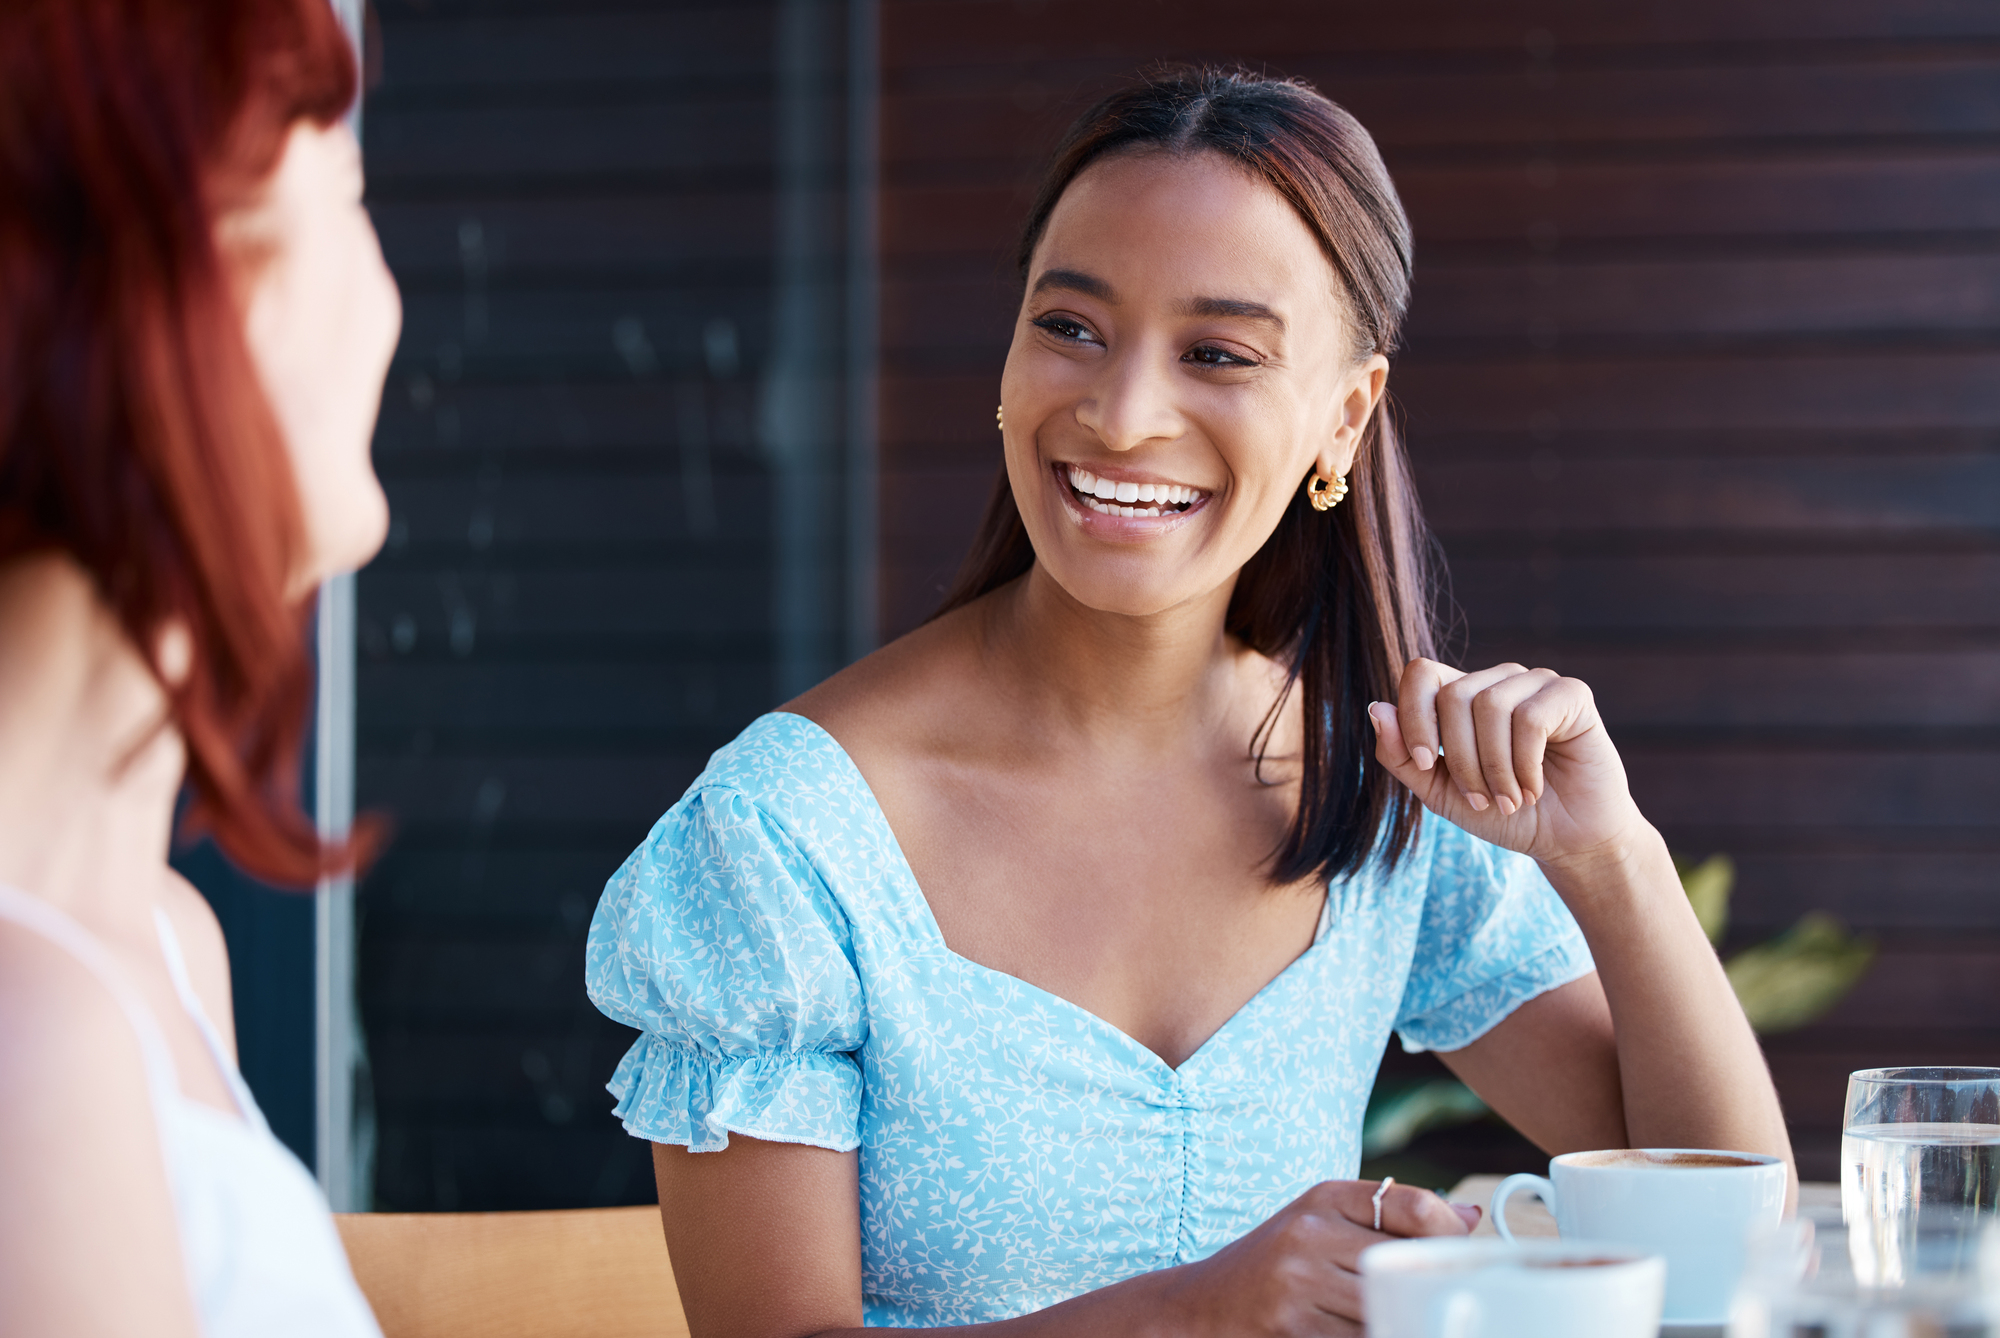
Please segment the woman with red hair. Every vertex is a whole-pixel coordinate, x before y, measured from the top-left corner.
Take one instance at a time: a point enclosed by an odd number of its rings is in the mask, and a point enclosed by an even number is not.
[[[12,0],[0,10],[0,1185],[0,1333],[375,1335],[313,1179],[267,1129],[234,1065],[227,959],[219,927],[200,896],[167,866],[178,796],[190,794],[183,830],[205,830],[245,870],[296,887],[356,861],[355,848],[324,846],[297,804],[296,777],[312,679],[304,638],[309,595],[326,576],[364,563],[382,542],[387,509],[367,451],[401,308],[361,201],[359,149],[340,119],[356,95],[355,60],[325,0]]]

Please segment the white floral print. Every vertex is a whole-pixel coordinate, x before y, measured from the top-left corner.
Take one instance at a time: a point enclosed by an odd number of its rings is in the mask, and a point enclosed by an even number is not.
[[[1409,1049],[1459,1049],[1531,997],[1590,972],[1593,963],[1572,918],[1531,861],[1484,844],[1434,816],[1393,871],[1376,864],[1331,886],[1314,943],[1176,1070],[1118,1029],[1063,999],[950,952],[874,796],[840,745],[808,719],[782,712],[761,717],[722,751],[607,884],[586,948],[589,995],[603,1012],[642,1031],[609,1083],[626,1129],[636,1137],[708,1151],[725,1147],[730,1134],[858,1151],[866,1323],[922,1328],[1014,1317],[1145,1271],[1202,1258],[1248,1231],[1314,1183],[1356,1174],[1362,1113],[1390,1031]]]

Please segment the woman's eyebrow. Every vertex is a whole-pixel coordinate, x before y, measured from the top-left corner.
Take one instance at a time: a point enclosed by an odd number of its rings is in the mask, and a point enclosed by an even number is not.
[[[1051,269],[1043,273],[1035,283],[1033,292],[1038,294],[1046,290],[1069,290],[1107,302],[1115,301],[1112,286],[1103,280],[1080,271],[1064,269]]]
[[[1198,297],[1185,300],[1181,305],[1182,314],[1190,317],[1207,318],[1233,318],[1253,320],[1271,324],[1281,333],[1287,328],[1285,320],[1267,305],[1246,300],[1208,297]]]

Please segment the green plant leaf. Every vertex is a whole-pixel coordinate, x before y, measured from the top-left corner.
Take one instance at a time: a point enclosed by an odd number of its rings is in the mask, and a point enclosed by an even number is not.
[[[1675,856],[1675,863],[1685,892],[1704,932],[1712,944],[1718,944],[1726,931],[1729,919],[1729,905],[1735,877],[1733,861],[1727,854],[1718,854],[1698,863],[1687,857]]]
[[[1821,1016],[1843,997],[1872,964],[1876,948],[1871,940],[1850,934],[1840,922],[1821,912],[1809,913],[1778,939],[1741,951],[1724,966],[1731,984],[1755,1032],[1770,1034],[1799,1028]]]
[[[1462,1083],[1452,1079],[1433,1079],[1402,1089],[1376,1089],[1364,1119],[1362,1138],[1363,1157],[1373,1157],[1401,1150],[1423,1132],[1473,1122],[1489,1112],[1485,1103]]]

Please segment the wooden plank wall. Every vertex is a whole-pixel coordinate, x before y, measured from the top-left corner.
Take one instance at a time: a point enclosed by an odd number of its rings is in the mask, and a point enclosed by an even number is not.
[[[360,577],[359,800],[397,822],[394,845],[362,887],[362,1005],[373,1062],[378,1138],[377,1207],[407,1210],[527,1209],[647,1201],[653,1192],[646,1147],[616,1126],[602,1087],[632,1034],[598,1016],[581,991],[583,933],[604,881],[718,746],[773,700],[772,532],[766,464],[755,446],[756,379],[771,354],[774,112],[772,3],[650,4],[381,0],[382,80],[365,109],[370,200],[407,316],[376,445],[395,520],[387,552]]]
[[[1730,851],[1740,865],[1736,939],[1758,939],[1819,908],[1877,935],[1883,951],[1873,975],[1824,1023],[1768,1044],[1808,1176],[1832,1176],[1845,1073],[1890,1062],[2000,1062],[2000,215],[2000,7],[1968,0],[1646,0],[1428,0],[1392,5],[1279,0],[1248,8],[1184,0],[885,0],[883,134],[883,605],[890,635],[926,616],[961,554],[999,459],[990,417],[1016,299],[1005,261],[1039,161],[1062,123],[1107,83],[1152,58],[1232,59],[1311,79],[1374,130],[1414,219],[1419,267],[1407,349],[1394,372],[1429,513],[1446,546],[1470,631],[1467,660],[1545,663],[1590,680],[1625,752],[1640,801],[1682,851]]]

